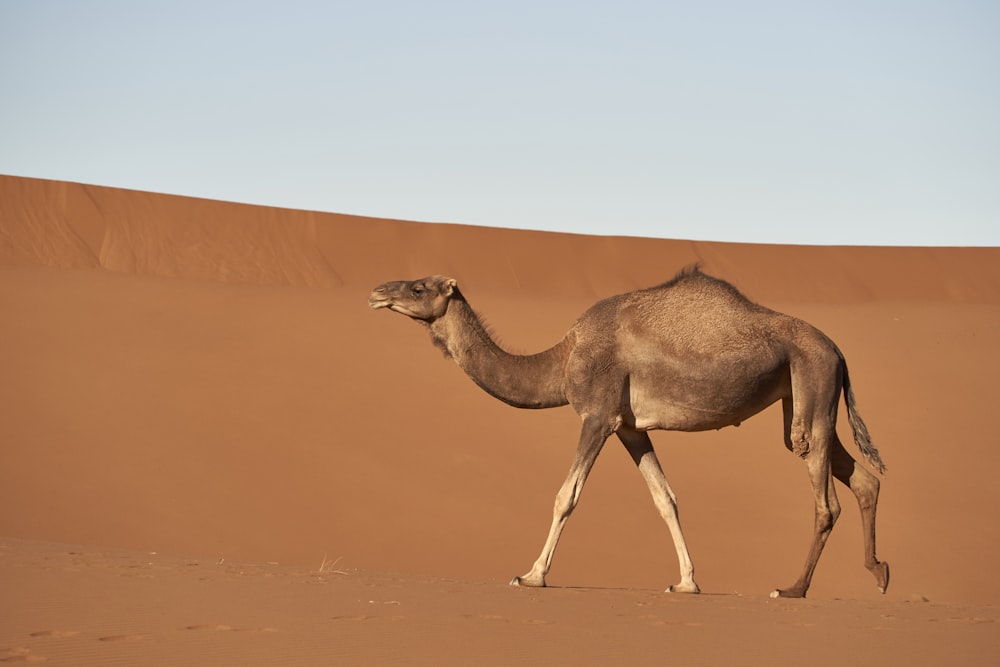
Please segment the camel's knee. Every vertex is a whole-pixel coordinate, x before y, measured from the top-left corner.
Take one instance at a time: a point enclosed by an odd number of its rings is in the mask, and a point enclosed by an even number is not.
[[[563,520],[569,517],[572,513],[574,509],[573,503],[568,499],[563,496],[563,494],[559,494],[556,498],[553,509],[553,518],[557,520]]]
[[[676,498],[668,488],[660,493],[654,495],[653,499],[656,506],[662,517],[669,520],[676,520],[678,516],[678,507]]]
[[[579,491],[576,485],[567,485],[560,489],[556,496],[553,509],[553,515],[556,520],[564,520],[570,516],[574,510],[578,501],[579,495]]]
[[[840,507],[835,505],[827,508],[818,508],[816,512],[815,527],[817,533],[828,533],[832,530],[840,515]]]

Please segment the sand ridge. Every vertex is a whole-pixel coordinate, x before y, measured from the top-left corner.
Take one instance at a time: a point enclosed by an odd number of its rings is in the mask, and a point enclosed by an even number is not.
[[[663,282],[683,266],[697,262],[735,283],[752,298],[774,302],[843,303],[878,300],[940,300],[996,304],[1000,287],[993,248],[860,248],[739,244],[660,239],[602,237],[475,227],[458,224],[428,224],[247,205],[94,186],[0,175],[0,260],[3,264],[79,268],[101,267],[115,272],[235,283],[368,289],[394,275],[404,279],[437,273],[452,276],[483,293],[501,292],[518,296],[579,296],[592,299]]]
[[[413,664],[531,664],[571,658],[593,665],[614,657],[640,665],[672,654],[695,663],[709,645],[713,664],[751,664],[750,653],[788,664],[819,644],[818,664],[843,663],[844,641],[867,650],[852,663],[940,663],[949,650],[961,664],[995,664],[1000,530],[995,520],[997,451],[991,433],[1000,310],[1000,250],[989,248],[803,248],[577,236],[381,220],[259,207],[31,179],[0,177],[0,452],[0,585],[8,600],[0,627],[0,660],[73,664],[273,663],[282,654],[297,664],[371,664],[366,657]],[[826,331],[846,354],[862,414],[889,466],[879,510],[879,554],[893,565],[892,587],[880,597],[862,565],[858,510],[842,488],[843,510],[805,604],[772,606],[765,594],[798,574],[811,531],[812,510],[806,471],[781,445],[780,412],[772,408],[737,428],[702,434],[653,434],[674,491],[704,596],[676,598],[659,592],[677,577],[673,548],[640,478],[621,447],[606,446],[557,553],[548,591],[516,591],[504,583],[530,566],[545,535],[553,497],[570,463],[579,423],[572,410],[517,411],[481,393],[411,322],[366,308],[368,289],[382,281],[435,273],[452,274],[507,347],[526,353],[552,344],[594,299],[663,280],[695,260],[767,305],[801,317]],[[324,560],[349,575],[315,576]]]

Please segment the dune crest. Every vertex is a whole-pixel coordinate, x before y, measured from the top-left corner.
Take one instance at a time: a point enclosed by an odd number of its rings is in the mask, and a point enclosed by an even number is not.
[[[0,264],[102,269],[135,274],[246,284],[368,288],[383,281],[444,273],[485,291],[546,296],[603,296],[663,282],[683,266],[698,262],[733,282],[754,299],[783,302],[852,303],[879,300],[926,300],[996,304],[1000,290],[1000,269],[996,269],[997,248],[888,248],[762,245],[578,235],[411,222],[241,204],[72,183],[0,175]]]

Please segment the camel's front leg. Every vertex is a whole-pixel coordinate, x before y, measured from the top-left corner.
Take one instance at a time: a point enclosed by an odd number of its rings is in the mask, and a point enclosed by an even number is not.
[[[667,587],[667,592],[699,593],[700,589],[694,579],[694,569],[681,528],[678,516],[676,499],[662,471],[648,434],[631,430],[621,429],[616,433],[633,459],[648,486],[656,506],[668,527],[672,537],[677,555],[680,571],[681,580],[678,584]]]
[[[546,576],[550,569],[553,555],[565,524],[577,504],[588,475],[603,445],[611,431],[605,423],[588,417],[584,422],[576,455],[568,475],[556,496],[551,527],[541,553],[529,572],[512,580],[509,584],[516,586],[544,587]]]

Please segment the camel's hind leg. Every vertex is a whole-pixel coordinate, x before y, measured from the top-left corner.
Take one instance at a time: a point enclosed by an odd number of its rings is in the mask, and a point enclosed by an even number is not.
[[[878,478],[863,467],[847,452],[835,433],[831,455],[832,473],[835,478],[849,487],[857,499],[861,514],[864,538],[865,566],[876,579],[878,590],[882,593],[886,592],[889,581],[889,569],[887,563],[879,561],[876,556],[876,510],[880,486]]]
[[[667,592],[699,593],[700,590],[694,579],[694,569],[679,522],[676,499],[663,473],[648,435],[644,433],[622,428],[618,430],[617,434],[636,464],[647,484],[656,506],[667,525],[673,539],[679,563],[681,580],[678,584],[668,587]]]
[[[800,598],[805,597],[817,564],[830,534],[840,514],[840,506],[833,485],[830,462],[829,444],[815,443],[806,457],[807,466],[814,493],[815,505],[815,523],[813,540],[808,553],[804,570],[799,579],[790,588],[774,590],[771,594],[772,598],[783,597]]]
[[[814,494],[815,512],[814,534],[803,572],[798,580],[790,588],[773,590],[771,597],[805,597],[817,564],[830,533],[839,516],[841,510],[833,484],[832,465],[832,452],[834,448],[836,415],[836,399],[832,400],[833,410],[818,414],[814,407],[815,403],[804,399],[801,395],[809,393],[800,389],[798,398],[787,397],[783,402],[786,446],[805,460]],[[795,389],[793,376],[793,394]]]

